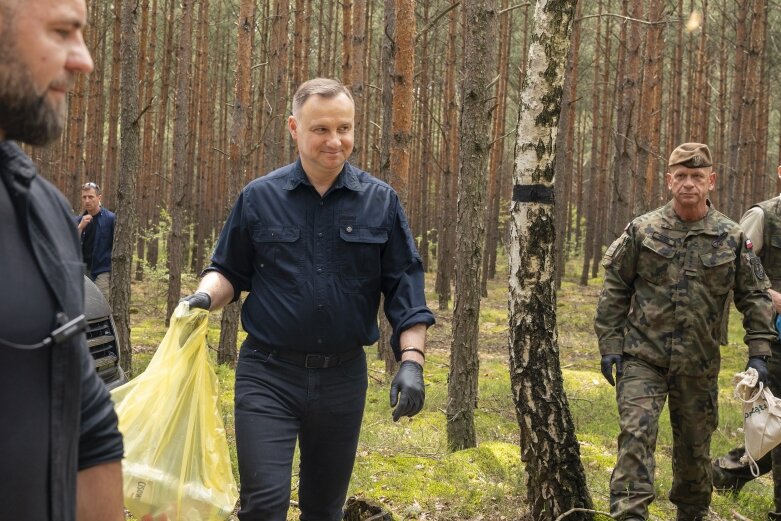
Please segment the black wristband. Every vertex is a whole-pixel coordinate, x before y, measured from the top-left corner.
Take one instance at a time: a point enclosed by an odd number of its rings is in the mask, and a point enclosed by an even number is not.
[[[402,354],[406,352],[416,352],[420,354],[424,359],[425,361],[425,352],[420,349],[413,347],[408,347],[401,350]]]

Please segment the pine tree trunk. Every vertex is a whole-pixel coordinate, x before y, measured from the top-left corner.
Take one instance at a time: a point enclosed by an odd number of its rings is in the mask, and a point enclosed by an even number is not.
[[[598,190],[599,170],[600,165],[598,160],[599,144],[602,137],[600,130],[601,118],[599,114],[601,100],[600,95],[599,83],[601,79],[601,68],[604,60],[604,66],[609,69],[609,63],[602,52],[601,41],[603,2],[598,0],[598,14],[596,26],[592,89],[591,122],[591,140],[589,173],[587,182],[592,193]],[[583,260],[579,284],[587,287],[590,273],[591,260],[594,256],[594,250],[596,241],[597,225],[599,214],[597,204],[587,204],[584,213],[586,226],[583,253]]]
[[[237,197],[240,189],[240,183],[244,180],[246,165],[246,137],[249,131],[247,124],[247,112],[252,109],[249,105],[251,81],[250,68],[252,53],[251,38],[255,25],[255,0],[242,0],[240,7],[238,26],[237,63],[235,81],[235,99],[231,132],[229,177],[228,192],[233,200]],[[222,313],[220,341],[218,351],[218,362],[235,366],[236,361],[237,339],[241,300],[227,305]]]
[[[497,100],[497,106],[494,112],[493,137],[489,159],[489,174],[488,193],[486,209],[486,222],[485,247],[481,272],[481,295],[485,298],[488,294],[487,287],[488,279],[494,277],[499,235],[499,211],[504,164],[505,141],[504,137],[506,120],[507,104],[507,92],[509,76],[506,72],[509,67],[511,36],[511,17],[506,15],[500,17],[500,24],[498,40],[501,44],[497,66],[498,81]],[[507,9],[509,5],[509,0],[503,0],[502,9]]]
[[[635,168],[635,153],[636,123],[639,95],[640,49],[641,43],[640,28],[632,22],[625,19],[624,23],[625,45],[623,72],[618,83],[618,106],[614,144],[615,152],[613,167],[612,191],[611,200],[613,204],[611,237],[619,237],[626,223],[637,213],[634,207],[639,201],[635,189],[638,180]],[[639,9],[640,0],[624,0],[624,11],[631,17],[637,19],[642,18],[642,13]],[[627,6],[631,6],[631,10],[627,11]]]
[[[723,211],[728,215],[732,216],[736,215],[743,200],[745,172],[740,169],[742,162],[742,156],[745,152],[743,144],[744,137],[742,133],[744,128],[745,110],[744,97],[747,89],[746,56],[748,52],[748,36],[746,27],[747,21],[748,0],[737,0],[735,43],[734,75],[730,100],[730,117],[729,160],[728,170],[724,172],[728,181],[727,190],[729,198]]]
[[[121,36],[121,13],[123,0],[115,0],[113,12],[114,19],[112,35],[113,41],[112,45],[111,78],[109,87],[108,120],[108,141],[106,159],[106,163],[104,167],[104,177],[103,192],[111,197],[115,196],[117,189],[116,171],[118,163],[118,145],[117,134],[121,109],[120,104],[120,88],[119,84],[121,60],[120,54]]]
[[[366,65],[366,18],[367,0],[353,0],[352,13],[352,28],[351,53],[352,58],[351,75],[351,90],[355,103],[356,110],[355,115],[355,146],[351,160],[362,168],[367,168],[367,154],[365,148],[366,136],[370,119],[366,116],[364,104],[365,99]]]
[[[128,370],[132,367],[131,361],[130,320],[131,292],[131,267],[136,237],[137,220],[136,209],[136,182],[139,170],[140,150],[140,140],[138,90],[138,55],[139,45],[138,22],[139,3],[127,1],[123,3],[121,18],[122,35],[121,48],[121,72],[120,89],[123,102],[121,106],[121,143],[117,213],[112,259],[111,298],[113,314],[116,323],[118,340],[121,347],[119,365]]]
[[[639,200],[635,206],[638,213],[643,213],[653,208],[655,200],[654,195],[658,190],[659,162],[655,159],[663,155],[658,149],[659,131],[660,127],[657,115],[660,111],[661,103],[663,46],[663,23],[656,23],[645,28],[645,45],[642,88],[640,97],[641,103],[638,120],[637,147],[637,172],[639,185],[636,190],[639,195]],[[652,22],[662,22],[664,17],[664,0],[650,0],[648,10],[648,19]]]
[[[342,62],[341,79],[342,83],[348,86],[352,86],[352,29],[352,0],[341,0],[342,10]]]
[[[458,25],[457,10],[455,6],[450,12],[445,70],[445,93],[443,101],[443,130],[445,138],[441,151],[440,162],[442,166],[442,181],[439,194],[440,200],[437,253],[437,275],[435,285],[440,310],[447,310],[451,297],[451,285],[453,266],[454,241],[453,212],[455,205],[453,194],[456,183],[454,172],[458,169],[453,167],[452,157],[457,145],[458,135],[458,104],[455,93],[457,66],[457,55],[456,44]],[[458,0],[451,0],[452,4]]]
[[[178,61],[176,74],[177,80],[173,136],[174,148],[172,201],[169,209],[171,217],[171,228],[168,239],[168,259],[169,281],[167,301],[166,326],[181,296],[181,276],[184,263],[188,236],[186,232],[186,220],[187,202],[189,198],[191,173],[186,168],[190,132],[188,127],[189,117],[191,61],[192,49],[192,17],[194,0],[182,0],[182,23],[177,52]]]
[[[382,85],[382,129],[380,151],[379,177],[389,183],[392,177],[391,162],[392,130],[393,90],[393,75],[395,55],[395,30],[396,24],[394,0],[385,0],[383,3],[384,7],[382,49],[381,53]],[[390,326],[383,312],[384,300],[381,300],[378,317],[379,327],[379,336],[377,352],[377,357],[385,362],[385,371],[387,375],[392,375],[396,369],[396,362],[390,346],[391,331]]]
[[[559,240],[554,246],[555,252],[555,279],[556,287],[560,288],[565,266],[565,259],[564,252],[566,248],[565,231],[569,218],[569,188],[572,183],[572,177],[574,146],[574,128],[576,117],[576,109],[579,53],[581,37],[580,22],[575,21],[572,31],[572,42],[568,52],[561,103],[561,115],[559,121],[560,130],[557,135],[555,161],[554,166],[556,211],[555,215]],[[581,2],[578,7],[580,11]],[[578,12],[576,18],[580,17]]]
[[[521,435],[521,456],[526,465],[527,478],[526,491],[532,520],[551,520],[573,507],[592,508],[579,451],[574,425],[563,384],[556,333],[556,297],[554,281],[554,252],[555,228],[552,192],[554,152],[552,148],[557,132],[563,73],[576,1],[549,2],[538,0],[528,70],[520,104],[514,175],[514,191],[511,215],[510,274],[510,378]],[[575,513],[569,519],[589,519],[589,514]]]
[[[455,298],[448,383],[447,424],[448,446],[450,450],[460,450],[477,446],[474,422],[474,410],[477,406],[478,374],[479,365],[478,344],[480,303],[480,271],[484,244],[486,171],[490,148],[491,113],[494,105],[491,89],[496,59],[496,0],[475,0],[464,5],[463,13],[464,41],[464,72],[461,96],[462,101],[456,233],[457,238]]]

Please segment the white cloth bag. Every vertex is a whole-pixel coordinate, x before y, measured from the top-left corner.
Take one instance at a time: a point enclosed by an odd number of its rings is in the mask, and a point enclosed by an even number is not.
[[[745,455],[741,458],[741,462],[749,464],[752,473],[755,477],[759,476],[759,469],[756,461],[776,447],[781,441],[781,399],[776,397],[761,382],[757,387],[758,373],[754,368],[750,368],[743,372],[737,373],[733,379],[735,397],[743,403],[745,447]]]

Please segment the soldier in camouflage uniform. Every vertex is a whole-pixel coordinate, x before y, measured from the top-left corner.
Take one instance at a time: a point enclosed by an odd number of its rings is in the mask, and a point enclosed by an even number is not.
[[[668,204],[633,220],[604,255],[605,279],[595,318],[595,330],[599,338],[602,374],[614,386],[613,371],[616,367],[617,397],[621,431],[618,440],[618,456],[610,487],[611,515],[620,520],[646,519],[654,494],[655,451],[659,416],[667,397],[673,434],[673,483],[669,498],[677,506],[677,520],[703,520],[708,514],[712,489],[711,481],[710,442],[718,421],[717,388],[720,322],[728,292],[733,289],[735,304],[744,316],[745,340],[749,348],[749,365],[766,372],[766,357],[770,355],[770,345],[776,336],[767,277],[747,238],[737,224],[711,207],[708,197],[716,182],[710,152],[705,144],[685,143],[671,153],[666,181],[673,197]]]
[[[740,225],[747,237],[751,238],[754,250],[761,260],[772,286],[768,291],[772,299],[775,312],[781,314],[781,195],[755,205],[746,212],[741,220]],[[737,447],[724,456],[713,461],[713,483],[716,490],[730,491],[737,494],[746,483],[754,479],[749,466],[739,461],[745,453],[745,447]],[[781,521],[781,445],[757,461],[761,475],[773,470],[775,512],[770,512],[768,517],[770,521]],[[776,397],[781,395],[781,356],[775,356],[769,360],[769,387]],[[777,340],[772,347],[774,353],[780,353],[781,345]],[[778,176],[781,180],[781,165],[778,165]]]

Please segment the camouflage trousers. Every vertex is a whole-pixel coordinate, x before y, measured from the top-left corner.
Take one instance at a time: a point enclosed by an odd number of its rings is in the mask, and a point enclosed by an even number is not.
[[[647,519],[649,506],[655,497],[654,491],[655,453],[658,431],[658,419],[669,396],[669,411],[673,437],[673,452],[672,456],[673,482],[669,498],[677,507],[679,520],[696,520],[707,515],[711,499],[711,465],[709,453],[711,437],[718,423],[718,396],[717,377],[698,377],[668,374],[667,369],[655,366],[633,357],[624,357],[622,376],[616,389],[621,431],[618,438],[618,457],[611,479],[610,490],[611,514],[617,519]]]

